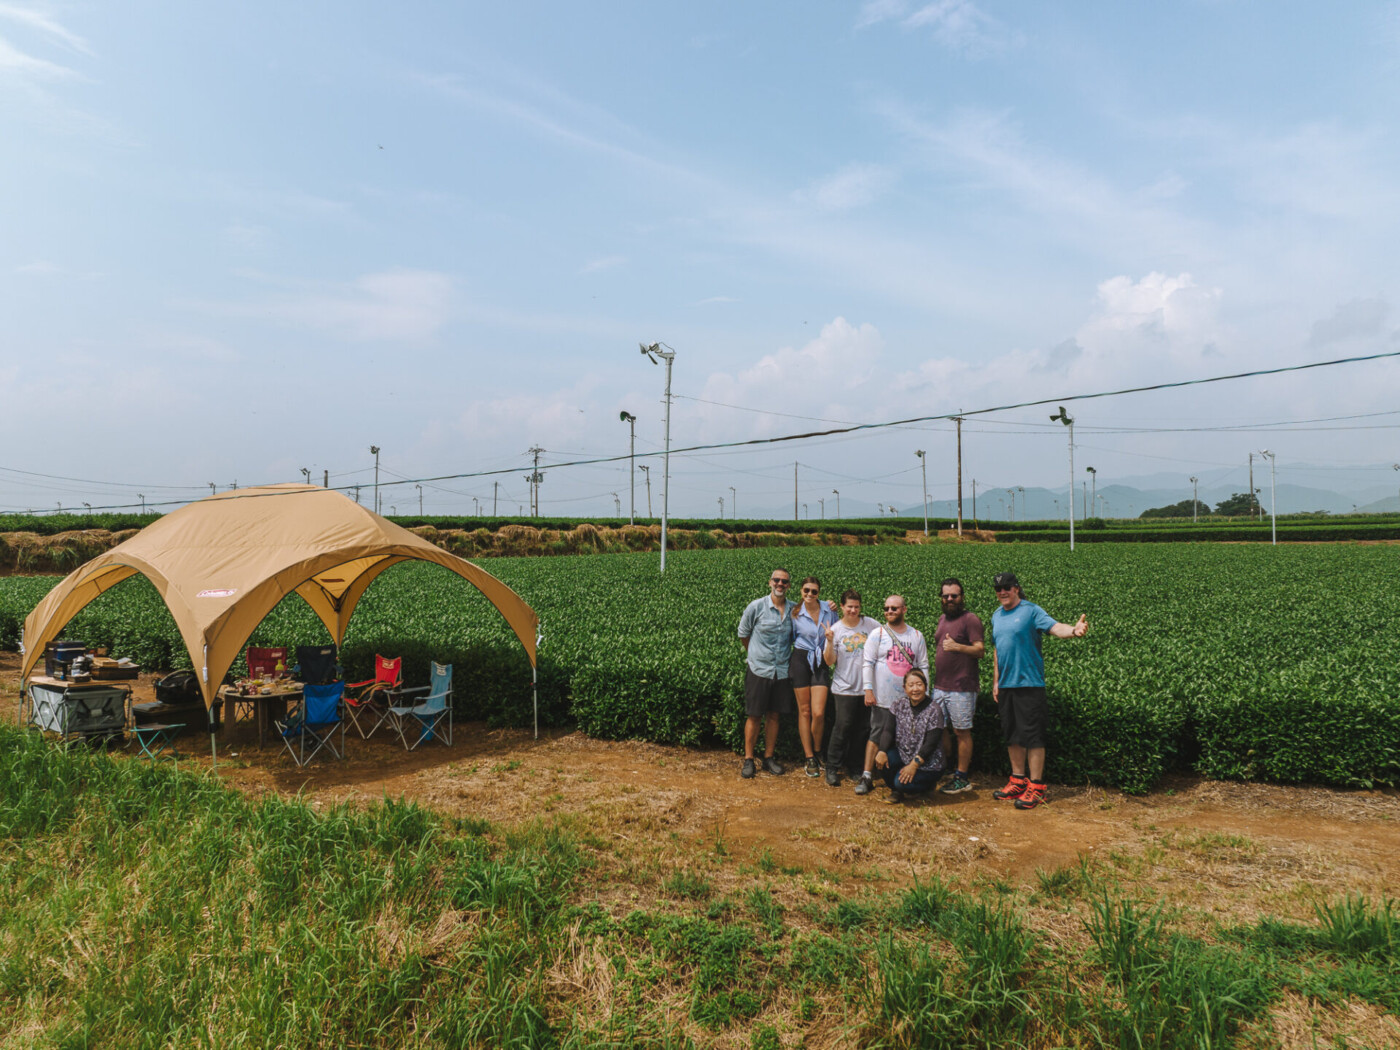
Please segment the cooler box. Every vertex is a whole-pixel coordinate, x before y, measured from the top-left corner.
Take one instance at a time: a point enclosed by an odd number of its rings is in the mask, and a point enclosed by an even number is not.
[[[67,736],[117,735],[125,730],[125,703],[128,691],[122,688],[82,686],[78,687],[32,683],[30,687],[31,708],[30,721],[35,727]]]

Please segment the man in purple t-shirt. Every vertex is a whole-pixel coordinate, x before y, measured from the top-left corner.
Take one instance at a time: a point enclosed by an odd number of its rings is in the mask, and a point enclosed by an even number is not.
[[[985,652],[983,624],[976,614],[966,609],[963,584],[957,578],[943,580],[940,597],[942,612],[936,628],[933,660],[935,669],[933,698],[943,706],[946,715],[944,749],[951,759],[953,733],[957,741],[957,760],[954,775],[940,791],[949,795],[971,790],[969,775],[973,749],[972,726],[979,685],[979,661]]]

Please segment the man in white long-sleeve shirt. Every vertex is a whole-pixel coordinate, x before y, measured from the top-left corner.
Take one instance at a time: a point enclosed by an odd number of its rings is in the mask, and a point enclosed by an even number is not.
[[[925,639],[921,632],[906,624],[907,604],[901,595],[891,595],[884,603],[886,624],[871,633],[866,641],[863,669],[863,681],[866,706],[871,708],[870,739],[867,743],[863,774],[855,787],[855,794],[866,795],[872,790],[875,757],[878,749],[875,743],[893,723],[892,709],[896,701],[906,701],[903,685],[904,677],[911,668],[917,667],[924,673],[926,681],[929,674],[929,658]]]

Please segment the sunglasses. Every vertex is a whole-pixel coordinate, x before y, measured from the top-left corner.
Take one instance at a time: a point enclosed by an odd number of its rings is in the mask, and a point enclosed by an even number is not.
[[[947,601],[956,600],[963,596],[959,594],[944,594],[940,596],[943,601]]]
[[[884,605],[884,611],[888,612],[900,611],[905,607],[897,605]]]
[[[993,590],[997,593],[1010,592],[1015,588],[1011,586],[995,586]]]
[[[771,583],[785,586],[790,585],[790,580],[783,578],[771,578]]]
[[[810,594],[815,595],[819,593],[819,589],[817,588],[805,587],[801,589],[801,593],[806,594]]]

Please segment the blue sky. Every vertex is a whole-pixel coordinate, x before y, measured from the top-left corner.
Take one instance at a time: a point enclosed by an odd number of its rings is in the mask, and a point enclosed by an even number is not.
[[[689,445],[813,430],[819,420],[869,422],[1396,349],[1398,9],[1394,4],[1307,5],[1216,0],[1148,5],[917,2],[746,4],[109,3],[0,0],[0,373],[7,389],[0,509],[170,501],[227,486],[331,474],[334,485],[369,482],[376,443],[388,480],[510,469],[500,480],[510,504],[525,502],[526,448],[545,447],[544,463],[626,451],[622,408],[636,413],[639,452],[660,448],[662,374],[636,352],[639,340],[676,348],[673,443]],[[1080,422],[1078,462],[1097,462],[1100,482],[1161,472],[1243,486],[1248,451],[1276,447],[1281,481],[1316,487],[1390,485],[1397,441],[1395,409],[1400,362],[1384,362],[1181,392],[1069,405]],[[921,500],[916,448],[928,449],[930,496],[952,493],[952,427],[937,424],[733,454],[673,457],[672,513],[713,514],[734,485],[741,514],[790,513],[793,461],[812,515],[836,487],[848,513]],[[1036,408],[966,426],[963,473],[984,485],[1065,485],[1065,436]],[[626,465],[550,469],[540,495],[545,514],[599,515],[628,500]],[[425,484],[425,511],[468,514],[492,489],[491,478]],[[1275,423],[1368,416],[1240,432],[1178,432],[1176,428]],[[385,508],[416,509],[416,489],[386,489]]]

